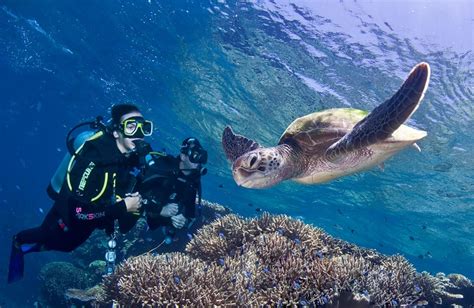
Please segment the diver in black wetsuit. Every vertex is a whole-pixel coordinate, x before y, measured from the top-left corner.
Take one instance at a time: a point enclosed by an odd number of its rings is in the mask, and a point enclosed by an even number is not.
[[[115,218],[119,220],[120,230],[125,233],[132,228],[140,214],[142,199],[138,192],[132,193],[137,180],[130,171],[140,167],[138,158],[134,151],[137,142],[143,142],[143,137],[151,135],[153,129],[151,121],[146,121],[136,106],[127,104],[113,105],[111,112],[112,124],[108,132],[100,130],[87,140],[75,153],[71,158],[65,178],[59,193],[55,193],[49,186],[48,192],[55,201],[51,209],[46,216],[41,226],[19,232],[13,239],[8,278],[8,282],[13,282],[22,278],[23,274],[23,254],[45,250],[72,251],[84,242],[95,229],[104,229],[108,235],[113,234]]]
[[[196,217],[196,196],[198,208],[201,206],[201,175],[206,174],[206,169],[201,166],[207,162],[207,153],[196,138],[188,138],[183,141],[181,148],[180,153],[177,157],[171,156],[166,156],[158,157],[153,165],[146,170],[143,181],[140,185],[139,190],[147,200],[146,213],[147,222],[151,231],[161,226],[166,226],[168,234],[172,234],[185,226],[190,226],[194,221]]]

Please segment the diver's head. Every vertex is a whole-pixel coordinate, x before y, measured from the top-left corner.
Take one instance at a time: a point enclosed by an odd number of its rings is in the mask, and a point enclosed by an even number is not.
[[[151,121],[146,121],[137,106],[130,104],[119,104],[113,106],[111,110],[111,121],[112,133],[117,143],[119,150],[123,153],[129,152],[135,149],[135,145],[134,141],[141,140],[146,136],[150,136],[153,131],[153,125]]]
[[[180,151],[180,158],[181,160],[180,165],[180,169],[185,171],[196,170],[203,171],[202,165],[207,163],[207,152],[201,145],[197,138],[190,137],[185,139],[182,143]]]

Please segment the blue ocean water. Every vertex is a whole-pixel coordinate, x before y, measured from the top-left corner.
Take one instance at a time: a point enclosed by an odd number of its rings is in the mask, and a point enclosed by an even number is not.
[[[257,216],[256,208],[276,214],[287,214],[324,229],[333,236],[389,254],[401,253],[421,271],[461,273],[474,280],[474,133],[474,106],[473,4],[469,1],[442,2],[266,0],[244,1],[159,1],[153,0],[125,1],[69,1],[49,0],[40,2],[4,1],[0,2],[0,84],[3,138],[1,155],[0,210],[1,241],[0,276],[5,279],[11,236],[18,231],[41,223],[50,206],[45,189],[57,165],[65,153],[65,135],[73,125],[101,114],[105,115],[112,104],[126,101],[139,104],[157,128],[152,140],[154,147],[176,153],[181,140],[191,135],[198,137],[210,152],[209,172],[204,181],[204,198],[227,205],[242,216]],[[250,190],[236,186],[220,144],[222,129],[229,124],[238,132],[269,146],[277,143],[280,135],[294,118],[322,109],[347,106],[370,110],[395,93],[413,65],[421,61],[429,62],[432,69],[431,82],[423,102],[408,124],[428,131],[428,137],[420,142],[422,153],[410,148],[385,163],[385,171],[377,170],[351,176],[324,185],[306,186],[286,182],[268,190]],[[36,276],[43,265],[50,261],[68,258],[66,254],[45,253],[27,256],[26,280],[11,286],[0,284],[0,306],[32,306],[38,293]]]

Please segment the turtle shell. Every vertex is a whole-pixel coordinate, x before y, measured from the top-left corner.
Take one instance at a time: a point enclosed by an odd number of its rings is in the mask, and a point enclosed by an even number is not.
[[[354,126],[369,113],[366,111],[349,108],[335,108],[313,113],[296,119],[287,128],[280,138],[279,144],[297,144],[302,151],[309,153],[315,154],[319,152],[324,153],[328,147],[344,136],[344,135],[352,130]]]

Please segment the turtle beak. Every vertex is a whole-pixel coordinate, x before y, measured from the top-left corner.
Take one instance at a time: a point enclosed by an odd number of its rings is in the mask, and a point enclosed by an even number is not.
[[[261,165],[262,160],[261,155],[257,152],[251,152],[243,155],[234,161],[232,169],[233,171],[233,177],[237,185],[242,186],[248,188],[263,188],[268,186],[265,179],[265,173],[266,167]]]
[[[240,186],[244,186],[245,184],[249,179],[254,172],[250,169],[245,166],[248,166],[248,162],[247,155],[242,155],[234,161],[232,169],[233,171],[233,176],[236,183]]]

